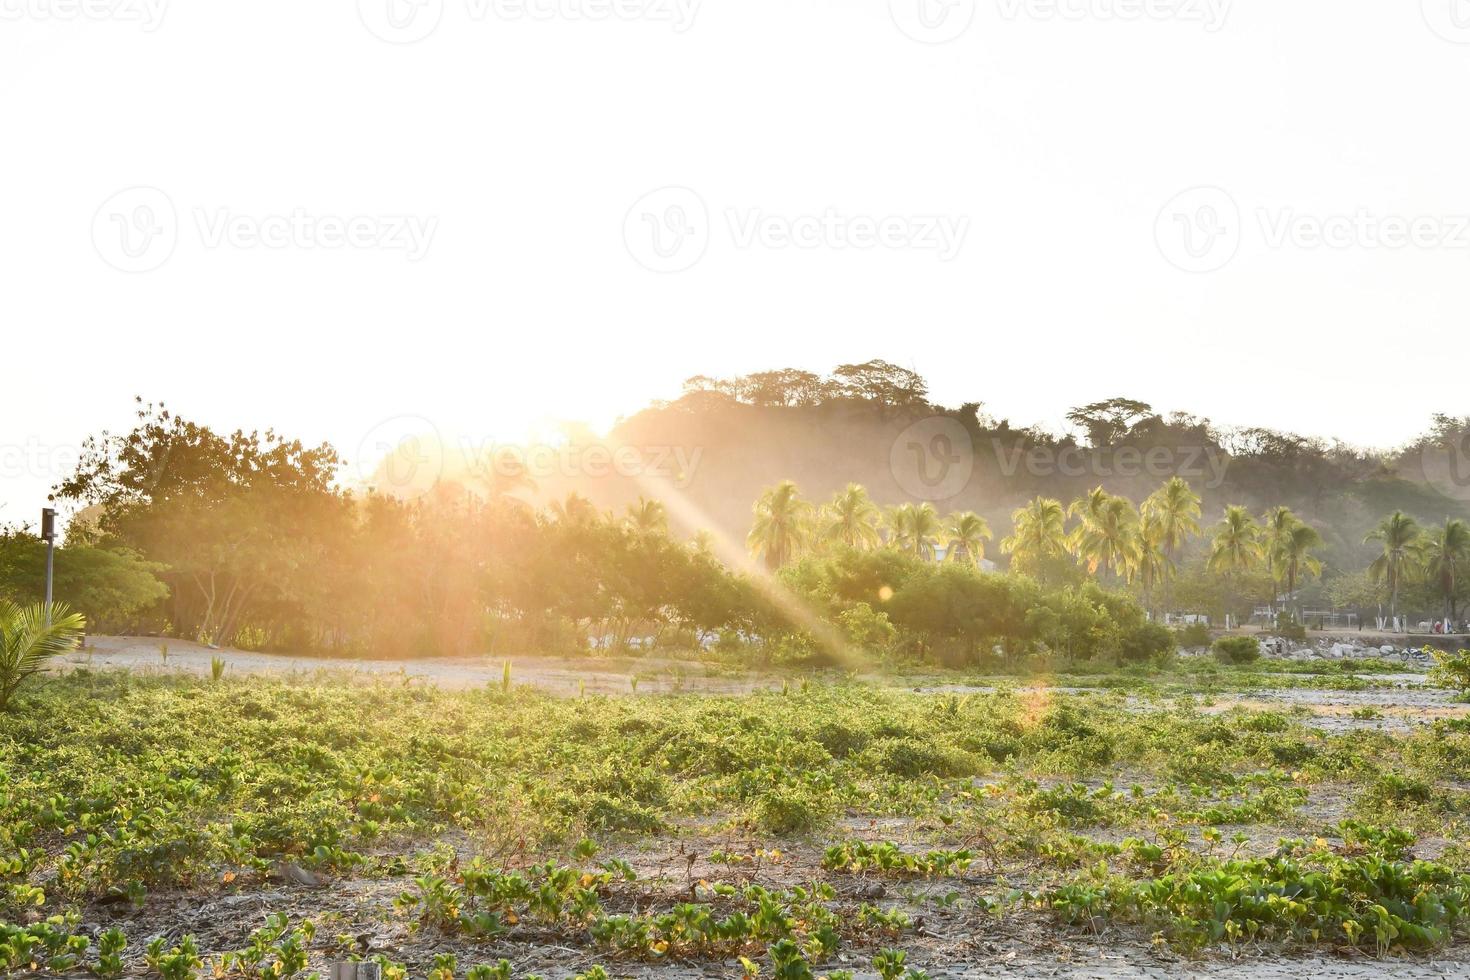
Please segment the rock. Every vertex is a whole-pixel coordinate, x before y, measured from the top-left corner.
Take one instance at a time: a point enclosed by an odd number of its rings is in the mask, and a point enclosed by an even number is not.
[[[325,881],[319,876],[314,873],[295,864],[284,864],[279,869],[279,875],[288,882],[311,888],[318,888],[325,887]]]

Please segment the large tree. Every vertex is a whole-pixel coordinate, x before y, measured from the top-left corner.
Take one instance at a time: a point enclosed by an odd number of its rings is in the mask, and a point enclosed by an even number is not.
[[[985,542],[993,539],[993,533],[987,521],[973,512],[966,511],[954,514],[948,518],[944,533],[948,560],[965,562],[975,565],[985,558]]]
[[[1073,533],[1072,544],[1074,553],[1091,575],[1102,569],[1110,570],[1120,579],[1131,579],[1141,556],[1141,545],[1139,537],[1139,517],[1131,502],[1125,498],[1109,494],[1100,487],[1073,504],[1073,511],[1082,521]]]
[[[1365,543],[1378,543],[1381,547],[1381,553],[1369,567],[1375,581],[1386,581],[1390,592],[1390,615],[1397,619],[1400,594],[1406,581],[1422,564],[1424,539],[1422,528],[1414,518],[1399,510],[1387,516],[1365,538]]]
[[[1226,507],[1222,521],[1212,529],[1210,555],[1207,566],[1210,571],[1224,578],[1235,602],[1240,599],[1240,584],[1243,578],[1262,565],[1264,559],[1260,528],[1248,509],[1242,506],[1232,505]]]
[[[1052,498],[1038,497],[1012,513],[1013,533],[1001,542],[1001,551],[1011,556],[1011,566],[1014,570],[1044,578],[1047,570],[1067,553],[1066,513],[1061,502]]]
[[[1176,476],[1167,481],[1145,500],[1141,508],[1145,523],[1145,552],[1149,546],[1147,538],[1154,538],[1153,545],[1162,554],[1163,562],[1156,562],[1164,588],[1164,604],[1169,605],[1169,583],[1180,552],[1191,537],[1197,536],[1201,531],[1199,520],[1202,514],[1201,499],[1183,478]]]
[[[754,521],[747,538],[747,544],[753,556],[763,558],[768,569],[779,569],[793,559],[808,540],[810,529],[811,505],[801,497],[799,489],[793,481],[786,480],[766,490],[754,505]]]
[[[921,504],[905,503],[890,509],[884,517],[889,534],[889,544],[918,558],[932,561],[936,552],[936,544],[943,530],[941,519],[932,504],[926,502]]]
[[[821,510],[818,517],[818,533],[821,541],[858,549],[876,548],[881,542],[879,527],[881,512],[862,485],[853,483],[838,492]]]
[[[122,435],[103,434],[87,441],[75,474],[59,487],[61,497],[97,506],[96,531],[103,546],[129,548],[164,567],[162,575],[171,587],[171,619],[187,636],[228,644],[250,611],[272,603],[288,603],[312,589],[326,553],[350,526],[350,506],[332,484],[340,459],[328,445],[312,448],[269,431],[221,434],[155,406],[139,404],[135,428]]]
[[[1470,523],[1457,518],[1447,518],[1444,526],[1437,531],[1429,543],[1426,552],[1428,574],[1439,590],[1444,602],[1444,615],[1452,622],[1458,615],[1457,602],[1459,589],[1465,578],[1465,571],[1470,568]]]

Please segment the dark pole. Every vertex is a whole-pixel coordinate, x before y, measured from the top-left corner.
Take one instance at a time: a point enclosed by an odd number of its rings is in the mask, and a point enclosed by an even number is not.
[[[41,535],[46,544],[45,599],[45,622],[48,629],[51,624],[51,609],[53,598],[53,579],[54,557],[55,527],[55,509],[47,507],[42,510],[42,530]]]

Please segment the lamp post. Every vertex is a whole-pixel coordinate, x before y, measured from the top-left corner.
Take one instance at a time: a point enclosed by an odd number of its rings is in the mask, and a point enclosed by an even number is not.
[[[55,512],[53,508],[47,507],[42,510],[41,536],[46,545],[45,594],[45,621],[48,628],[51,624],[51,612],[53,597],[53,581],[55,534]]]

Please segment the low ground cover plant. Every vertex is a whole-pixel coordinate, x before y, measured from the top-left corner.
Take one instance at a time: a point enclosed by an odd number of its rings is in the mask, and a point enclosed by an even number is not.
[[[413,975],[497,977],[503,944],[550,943],[607,963],[748,959],[765,975],[840,975],[844,965],[907,946],[901,977],[918,968],[919,917],[955,913],[1037,916],[1091,930],[1101,921],[1188,949],[1243,943],[1353,948],[1376,954],[1443,948],[1464,939],[1467,853],[1447,845],[1433,862],[1414,860],[1412,832],[1463,840],[1470,807],[1458,785],[1470,777],[1470,723],[1451,718],[1404,733],[1366,731],[1337,735],[1305,727],[1292,711],[1202,710],[1195,699],[1062,691],[1030,684],[981,693],[926,695],[851,683],[809,683],[745,697],[648,696],[558,698],[501,684],[460,692],[335,680],[149,677],[80,672],[34,684],[0,723],[0,924],[0,969],[189,977],[205,973],[279,979],[361,951],[287,908],[240,925],[228,944],[187,934],[80,929],[100,915],[159,915],[179,898],[280,892],[282,867],[334,881],[381,882],[385,898],[363,912],[415,949],[451,942],[459,960],[435,963],[427,951],[403,966]],[[1342,811],[1326,822],[1308,806],[1320,789]],[[639,854],[664,848],[680,856],[652,867]],[[895,830],[880,837],[852,829],[880,819]]]

